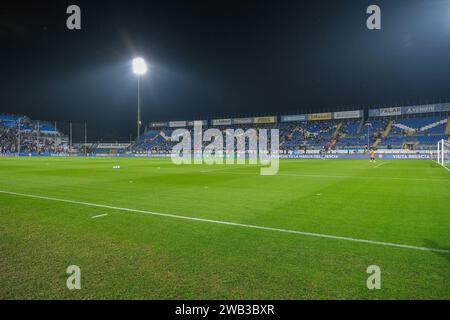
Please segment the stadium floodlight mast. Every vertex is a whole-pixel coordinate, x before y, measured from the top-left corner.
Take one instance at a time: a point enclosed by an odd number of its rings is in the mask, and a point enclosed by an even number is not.
[[[132,61],[133,73],[137,75],[138,77],[138,87],[137,116],[137,142],[140,138],[140,128],[141,124],[140,113],[140,80],[141,76],[145,74],[147,71],[147,65],[144,59],[140,57],[136,58],[135,57]]]

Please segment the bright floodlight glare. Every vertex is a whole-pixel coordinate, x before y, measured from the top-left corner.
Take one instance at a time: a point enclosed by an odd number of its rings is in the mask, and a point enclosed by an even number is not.
[[[133,59],[133,72],[138,75],[141,75],[146,73],[147,71],[147,65],[144,59],[142,58],[137,58]]]

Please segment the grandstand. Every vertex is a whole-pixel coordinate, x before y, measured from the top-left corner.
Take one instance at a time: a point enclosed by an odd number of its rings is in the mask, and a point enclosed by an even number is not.
[[[363,152],[371,147],[383,150],[396,150],[403,151],[408,150],[423,151],[436,149],[437,140],[449,140],[450,130],[450,104],[376,109],[369,110],[367,114],[362,110],[303,115],[290,115],[282,116],[229,119],[214,119],[209,122],[204,121],[204,128],[214,127],[223,131],[227,128],[240,128],[244,130],[251,127],[261,129],[276,128],[280,130],[280,144],[281,152],[286,154],[309,151],[313,152],[324,148],[333,151]],[[132,152],[162,154],[169,153],[174,144],[170,139],[172,132],[177,128],[192,129],[192,121],[174,121],[150,123],[150,128],[131,148]]]
[[[8,154],[21,152],[26,153],[48,154],[51,153],[65,153],[69,152],[69,144],[68,137],[56,129],[56,127],[47,121],[32,121],[29,117],[21,115],[14,115],[0,114],[0,153]]]
[[[402,152],[407,151],[425,151],[435,150],[437,142],[441,140],[449,140],[450,130],[450,103],[443,104],[375,109],[366,111],[360,110],[310,114],[227,119],[203,120],[203,128],[217,128],[223,132],[229,128],[246,130],[250,128],[263,129],[280,129],[280,154],[314,153],[323,148],[332,152],[345,152],[358,153],[365,152],[371,146],[382,152],[386,150]],[[72,152],[102,154],[169,154],[176,142],[171,141],[172,132],[178,128],[193,129],[193,121],[151,122],[147,131],[138,140],[131,144],[103,143],[73,144],[71,150],[68,138],[49,121],[33,121],[29,117],[18,115],[0,115],[0,153],[13,153],[18,152],[20,130],[21,152],[54,153]]]
[[[375,141],[377,147],[393,149],[433,149],[438,141],[443,139],[447,140],[448,138],[447,124],[449,123],[447,114],[441,115],[425,114],[412,117],[410,116],[403,116],[385,117],[383,120],[383,126],[380,127],[381,133],[376,139],[379,141]]]

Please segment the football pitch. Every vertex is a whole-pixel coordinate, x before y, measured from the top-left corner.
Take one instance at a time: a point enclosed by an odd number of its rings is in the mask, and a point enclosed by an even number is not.
[[[380,160],[373,164],[366,160],[281,160],[279,175],[261,177],[259,167],[250,165],[173,165],[169,159],[157,158],[0,157],[0,299],[298,299],[450,299],[450,172],[430,160]],[[81,290],[68,290],[66,268],[75,264],[81,269]],[[381,268],[381,289],[369,290],[366,285],[367,269],[371,264]]]

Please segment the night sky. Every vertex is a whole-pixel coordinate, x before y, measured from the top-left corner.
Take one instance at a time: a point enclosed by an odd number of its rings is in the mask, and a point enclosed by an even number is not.
[[[81,122],[87,121],[89,128],[89,140],[128,140],[130,134],[135,135],[137,80],[131,69],[131,58],[142,55],[151,65],[143,82],[142,117],[145,122],[329,111],[450,101],[450,0],[329,1],[199,0],[129,1],[18,1],[0,4],[0,113],[27,114],[33,119]],[[66,8],[71,4],[80,5],[82,14],[82,30],[72,32],[66,28]],[[366,9],[371,3],[381,6],[381,30],[366,29]]]

